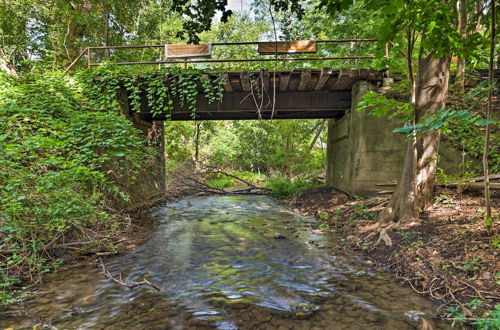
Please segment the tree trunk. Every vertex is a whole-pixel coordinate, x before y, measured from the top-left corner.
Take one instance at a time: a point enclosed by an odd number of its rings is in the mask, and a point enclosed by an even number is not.
[[[432,200],[434,188],[434,177],[437,161],[440,133],[436,131],[432,131],[420,135],[414,140],[408,142],[403,171],[388,206],[380,215],[379,219],[384,222],[408,221],[418,216],[420,212],[424,211]],[[425,55],[425,49],[420,48],[417,77],[412,100],[415,117],[414,118],[415,123],[421,122],[424,116],[434,114],[445,105],[445,99],[448,89],[450,57],[432,58],[433,53]]]
[[[467,24],[467,0],[460,0],[458,3],[458,22],[459,32],[464,40],[467,36],[467,30],[466,32]],[[464,92],[465,76],[465,71],[466,63],[465,58],[459,56],[457,60],[457,67],[455,83],[455,87],[460,91]]]
[[[406,154],[402,173],[388,206],[383,211],[380,216],[380,220],[384,222],[394,222],[399,221],[404,222],[416,218],[414,185],[414,172],[415,154],[414,141],[412,140],[407,143]]]
[[[107,8],[105,9],[104,20],[105,29],[104,40],[104,46],[109,46],[109,40],[110,16],[109,9]],[[106,61],[109,61],[110,55],[109,49],[105,49],[105,57]]]
[[[494,83],[494,67],[495,55],[496,33],[496,9],[495,0],[491,0],[491,13],[492,17],[491,28],[491,42],[490,47],[489,70],[489,85],[490,87],[488,95],[487,119],[489,122],[492,118],[493,106],[493,88],[491,88]],[[489,181],[489,169],[488,165],[489,145],[491,127],[491,123],[486,126],[485,138],[485,142],[483,155],[483,159],[484,185],[484,190],[486,213],[485,215],[488,231],[491,232],[492,226],[492,222],[491,218],[492,214]]]
[[[415,94],[415,119],[416,123],[421,122],[427,116],[436,114],[438,110],[444,108],[448,90],[450,57],[433,57],[434,51],[424,55],[425,51],[421,46],[419,57],[417,80]],[[416,209],[418,213],[423,212],[432,201],[434,189],[434,178],[437,162],[440,135],[440,131],[430,131],[428,132],[419,134],[416,139],[415,196]]]
[[[198,163],[199,159],[199,150],[200,136],[201,122],[196,122],[195,125],[195,162]]]
[[[0,71],[4,71],[5,72],[9,75],[17,78],[18,76],[17,71],[15,67],[12,62],[8,60],[2,49],[0,47]]]

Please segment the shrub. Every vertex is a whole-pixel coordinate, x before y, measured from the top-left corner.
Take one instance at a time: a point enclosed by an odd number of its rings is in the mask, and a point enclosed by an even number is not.
[[[2,301],[11,302],[11,295],[6,291],[25,277],[35,278],[37,274],[50,271],[61,262],[53,258],[50,249],[61,241],[79,239],[86,228],[107,226],[118,218],[107,211],[111,200],[128,197],[114,182],[118,177],[141,166],[150,152],[146,150],[138,131],[132,127],[129,121],[110,111],[103,112],[94,107],[95,102],[85,97],[78,82],[70,78],[63,79],[57,74],[48,74],[38,77],[26,77],[17,80],[0,74],[0,248],[2,252],[0,272],[0,296]],[[110,171],[107,165],[112,163],[117,170]]]

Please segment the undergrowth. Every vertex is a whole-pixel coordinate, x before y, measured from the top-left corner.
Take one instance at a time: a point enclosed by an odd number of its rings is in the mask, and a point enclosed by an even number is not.
[[[79,246],[82,250],[94,244],[108,243],[114,232],[122,227],[122,218],[110,208],[113,200],[128,198],[126,194],[116,183],[120,177],[127,175],[144,165],[153,154],[144,144],[136,129],[116,111],[102,111],[98,100],[88,97],[85,89],[79,81],[71,78],[61,78],[59,73],[30,76],[14,79],[0,73],[0,291],[0,303],[11,303],[24,290],[28,289],[27,283],[36,283],[41,274],[51,272],[63,263],[61,249],[63,242],[86,241],[87,245]]]
[[[273,176],[263,185],[267,188],[271,189],[271,193],[273,197],[278,198],[283,198],[291,196],[302,191],[311,188],[315,188],[323,185],[300,177],[292,179],[289,179],[283,176]]]

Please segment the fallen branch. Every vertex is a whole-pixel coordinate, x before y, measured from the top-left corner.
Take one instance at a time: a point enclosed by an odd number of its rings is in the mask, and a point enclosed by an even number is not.
[[[138,282],[134,281],[130,282],[127,282],[123,281],[121,273],[118,274],[119,278],[118,279],[114,277],[110,274],[101,258],[99,258],[99,260],[101,264],[103,273],[105,277],[119,284],[128,288],[133,288],[141,286],[149,286],[160,292],[170,291],[168,289],[166,290],[163,289],[144,278],[142,281]]]

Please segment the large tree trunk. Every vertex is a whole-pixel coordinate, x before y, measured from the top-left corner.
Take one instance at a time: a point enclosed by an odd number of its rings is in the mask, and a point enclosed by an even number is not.
[[[402,173],[388,206],[384,209],[380,216],[380,220],[384,222],[394,222],[399,221],[403,222],[412,220],[416,217],[415,202],[414,177],[415,150],[414,145],[414,140],[410,140],[407,144],[406,154]],[[390,245],[388,241],[385,242]]]
[[[444,108],[448,90],[450,57],[433,57],[433,52],[424,55],[425,49],[420,48],[417,79],[415,94],[415,119],[416,123],[421,122],[427,116],[436,114],[438,110]],[[423,212],[432,200],[434,189],[434,178],[437,162],[440,135],[440,131],[431,131],[417,135],[415,144],[416,150],[415,187],[415,195],[416,209],[418,213]]]
[[[413,141],[408,142],[405,160],[401,177],[389,203],[388,207],[381,213],[380,220],[384,222],[403,222],[413,219],[428,206],[432,200],[434,188],[434,177],[437,161],[440,133],[436,131],[432,131],[420,135]],[[434,114],[445,105],[445,99],[448,89],[450,57],[433,58],[434,53],[425,54],[425,49],[420,48],[418,68],[415,90],[412,99],[415,116],[415,123],[422,121],[424,116]],[[390,246],[390,240],[387,235],[381,233],[381,238]]]

